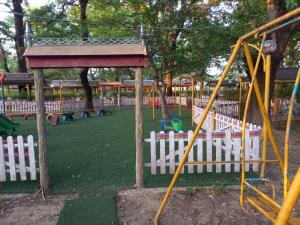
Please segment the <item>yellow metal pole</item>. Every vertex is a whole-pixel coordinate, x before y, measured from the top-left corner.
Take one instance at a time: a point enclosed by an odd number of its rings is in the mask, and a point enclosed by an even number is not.
[[[227,163],[238,163],[241,161],[231,161],[217,160],[213,161],[213,160],[211,161],[197,161],[187,162],[184,164],[189,165],[201,165],[210,164]],[[264,161],[260,160],[245,160],[246,163],[261,163]],[[270,163],[275,163],[279,161],[277,160],[266,160],[263,162]]]
[[[288,221],[291,213],[300,195],[300,169],[299,167],[296,175],[285,198],[282,206],[277,217],[275,225],[284,225],[288,224]]]
[[[192,116],[191,120],[192,126],[193,128],[193,124],[194,112],[194,78],[193,77],[191,78],[192,82]]]
[[[215,118],[216,114],[215,109],[213,109],[212,114],[212,131],[215,131]]]
[[[187,146],[184,154],[174,175],[165,195],[157,212],[154,218],[154,224],[157,225],[158,223],[159,218],[167,202],[176,182],[181,171],[184,165],[188,155],[194,143],[208,113],[211,107],[222,84],[228,73],[228,72],[232,65],[237,55],[241,44],[241,40],[239,39],[231,55],[227,65],[226,66],[220,77],[217,85],[214,91],[211,96],[211,97],[201,118],[196,128],[192,137]]]
[[[242,95],[243,81],[242,77],[239,77],[239,87],[240,85],[239,90],[239,119],[241,119],[241,115],[242,101]]]
[[[181,116],[181,94],[182,90],[181,83],[181,77],[179,80],[179,88],[180,86],[179,91],[179,116]]]
[[[278,114],[278,95],[279,87],[279,83],[275,81],[274,100],[274,107],[273,109],[275,118],[277,118]]]
[[[294,102],[299,90],[300,78],[300,67],[296,78],[293,92],[290,100],[289,107],[288,118],[287,123],[285,136],[284,155],[284,197],[288,196],[287,195],[288,189],[288,177],[287,179],[288,171],[288,159],[289,161],[288,154],[289,142],[290,128],[292,120],[292,117]]]
[[[190,140],[185,152],[170,184],[156,215],[154,219],[154,224],[156,225],[158,224],[158,220],[172,191],[181,170],[184,164],[192,146],[203,123],[207,115],[220,88],[222,83],[227,75],[228,72],[237,54],[239,49],[242,42],[250,37],[255,35],[260,32],[273,26],[300,13],[300,7],[272,21],[245,35],[240,38],[235,46],[227,65],[226,66],[213,93],[203,114],[194,132],[192,139]],[[280,162],[281,168],[283,170],[282,164],[282,160],[277,148],[272,131],[270,127],[270,122],[264,108],[262,100],[257,82],[254,82],[254,87],[258,100],[263,116],[264,120],[267,120],[268,130],[269,137],[275,153]]]
[[[272,55],[268,54],[266,56],[266,62],[265,81],[265,85],[264,100],[265,110],[267,114],[269,110],[269,101],[270,85],[271,67],[271,56]],[[266,122],[264,121],[263,131],[263,135],[262,152],[262,160],[265,160],[266,158],[267,139],[267,133],[266,126]],[[264,177],[265,175],[265,163],[263,163],[261,169],[261,177]]]
[[[279,161],[280,168],[283,175],[284,170],[283,169],[283,161],[275,140],[273,132],[268,115],[265,110],[261,94],[257,80],[255,80],[254,83],[254,89],[259,107],[262,114],[263,119],[266,123],[266,127],[269,139],[275,155]],[[250,73],[251,77],[254,71],[254,68],[251,56],[247,43],[244,43],[245,56],[246,58]]]
[[[201,76],[200,81],[200,91],[199,89],[200,93],[199,91],[200,97],[199,95],[200,101],[200,107],[202,107],[202,102],[203,88],[203,79]]]
[[[152,86],[152,119],[155,120],[155,88],[153,83]]]
[[[299,14],[300,14],[300,7],[297,8],[287,13],[282,16],[275,19],[260,27],[246,34],[239,38],[243,41],[251,37],[256,35],[261,32],[267,29],[271,28],[275,25],[279,24],[284,21],[289,19]]]
[[[249,110],[251,96],[254,85],[254,84],[258,70],[262,54],[263,47],[263,43],[265,39],[265,37],[264,35],[260,48],[256,63],[254,70],[252,74],[252,79],[249,91],[247,97],[244,112],[244,114],[242,126],[242,164],[241,183],[240,203],[241,206],[243,206],[244,200],[244,192],[245,172],[245,141],[246,127],[248,112],[248,108]]]

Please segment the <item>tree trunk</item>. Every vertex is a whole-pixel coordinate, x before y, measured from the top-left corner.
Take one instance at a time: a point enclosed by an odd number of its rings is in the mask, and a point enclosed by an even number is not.
[[[90,85],[89,86],[88,75],[89,68],[83,68],[82,70],[81,68],[80,76],[81,82],[83,86],[85,92],[86,98],[86,109],[89,110],[93,110],[93,100],[92,89]]]
[[[90,85],[89,86],[88,75],[89,68],[83,68],[80,72],[80,76],[81,82],[85,92],[86,98],[86,109],[89,110],[93,110],[93,100],[92,89]],[[86,10],[88,2],[88,0],[81,0],[79,1],[80,7],[80,18],[82,30],[82,36],[83,40],[88,40],[89,34],[89,30],[86,21],[87,17],[86,14]]]
[[[7,59],[5,51],[2,45],[1,38],[0,40],[0,57],[2,58],[3,66],[3,70],[6,72],[10,72],[7,61]]]
[[[27,72],[27,69],[25,59],[23,56],[25,49],[24,40],[24,36],[25,30],[23,22],[23,11],[21,3],[22,5],[22,0],[12,0],[14,13],[15,33],[15,46],[17,58],[17,64],[18,72]]]
[[[172,74],[174,70],[175,65],[174,64],[174,59],[176,47],[176,33],[174,30],[171,34],[171,40],[170,57],[170,71],[168,71],[170,75],[171,83],[172,85]],[[172,86],[168,85],[167,87],[166,94],[168,96],[172,96]]]
[[[290,39],[292,26],[288,26],[279,30],[274,32],[267,37],[267,39],[271,39],[275,41],[277,45],[277,49],[272,54],[271,67],[270,90],[270,101],[273,96],[275,81],[276,72],[280,65],[283,59],[285,50]],[[268,0],[268,21],[273,20],[287,13],[286,2],[283,0]],[[262,125],[262,119],[261,115],[256,99],[252,96],[251,100],[252,104],[250,109],[249,120],[251,119],[251,121]],[[263,98],[264,94],[265,77],[261,67],[258,72],[257,77],[260,88],[261,93]],[[254,63],[255,65],[255,60]]]
[[[161,108],[162,112],[162,116],[164,119],[168,117],[169,115],[168,108],[167,110],[166,95],[166,85],[162,80],[163,87],[162,89],[160,88],[159,81],[158,79],[154,79],[155,83],[155,87],[156,91],[160,98]]]

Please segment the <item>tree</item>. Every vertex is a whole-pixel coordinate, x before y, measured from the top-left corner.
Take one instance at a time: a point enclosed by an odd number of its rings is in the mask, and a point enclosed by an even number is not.
[[[27,69],[25,59],[23,56],[25,50],[25,46],[24,39],[25,29],[23,19],[23,15],[22,0],[12,0],[14,16],[15,28],[15,47],[16,51],[18,68],[18,72],[27,72]]]
[[[89,110],[93,110],[93,101],[92,90],[89,84],[88,78],[88,74],[89,68],[82,68],[80,72],[80,76],[81,82],[85,91],[86,97],[86,109]],[[82,30],[82,37],[84,41],[87,41],[89,36],[89,32],[87,22],[86,10],[88,2],[88,0],[79,0],[80,8],[80,18]]]
[[[15,31],[13,34],[10,30],[10,25],[5,21],[1,21],[0,24],[0,29],[2,33],[5,37],[14,41],[16,54],[17,58],[17,68],[18,72],[27,72],[27,69],[25,59],[23,56],[25,50],[24,35],[25,30],[23,18],[23,14],[24,14],[22,6],[23,0],[11,0],[13,1],[8,1],[5,3],[0,3],[1,4],[8,8],[13,14],[14,20],[14,25]]]
[[[299,27],[299,23],[294,23],[270,34],[266,39],[271,39],[275,41],[277,46],[276,50],[271,54],[272,59],[271,64],[270,90],[270,97],[269,102],[273,95],[274,89],[276,72],[284,60],[285,52],[293,33],[296,30],[300,31]],[[267,22],[271,21],[287,13],[288,11],[287,4],[285,0],[268,0],[267,9]],[[256,99],[253,94],[252,98],[252,102],[249,116],[249,120],[253,121],[257,123],[261,123],[261,114],[258,112],[260,111]],[[257,78],[262,96],[264,96],[265,77],[262,66],[258,73]],[[256,60],[256,55],[252,57]]]
[[[4,71],[6,72],[10,72],[10,70],[8,66],[7,55],[8,54],[5,50],[3,46],[2,40],[0,38],[0,61],[4,62],[2,64],[2,66]]]

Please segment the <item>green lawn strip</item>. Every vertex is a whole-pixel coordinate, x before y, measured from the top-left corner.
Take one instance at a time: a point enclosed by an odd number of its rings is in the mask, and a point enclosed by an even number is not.
[[[116,208],[113,199],[116,191],[122,188],[133,188],[135,181],[135,136],[134,109],[113,109],[113,116],[105,116],[97,118],[88,118],[84,120],[77,119],[71,122],[59,123],[57,127],[53,127],[48,123],[47,127],[48,139],[48,160],[49,182],[49,194],[81,193],[80,198],[68,202],[61,213],[59,221],[59,224],[68,224],[67,221],[71,224],[110,224],[116,222]],[[181,175],[176,185],[180,186],[207,185],[213,185],[217,182],[221,182],[225,185],[238,183],[239,174],[231,173],[224,173],[220,174],[210,173],[205,173],[201,174],[187,174]],[[10,182],[0,183],[0,193],[33,192],[38,189],[38,181],[30,181],[22,182]],[[160,110],[156,110],[157,117],[155,121],[152,120],[152,112],[150,108],[144,108],[144,138],[150,137],[150,131],[160,131],[159,118]],[[172,175],[150,175],[150,171],[147,167],[145,170],[145,183],[147,187],[168,186]],[[36,125],[34,120],[30,121],[26,121],[20,120],[21,126],[18,133],[24,135],[33,134],[37,139]],[[191,128],[191,111],[187,111],[183,110],[184,132]],[[149,143],[144,143],[145,151],[149,151]],[[178,110],[174,109],[170,114],[176,114]],[[110,187],[109,191],[104,191],[106,187]]]
[[[66,202],[63,209],[60,214],[59,220],[57,224],[58,225],[103,225],[118,224],[117,217],[117,213],[115,203],[115,191],[105,191],[100,193],[95,194],[83,195],[78,198],[79,199],[71,200]]]

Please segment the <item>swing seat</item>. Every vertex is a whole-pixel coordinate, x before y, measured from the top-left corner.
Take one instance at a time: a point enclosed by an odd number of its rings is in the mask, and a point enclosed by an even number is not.
[[[275,224],[276,222],[276,220],[280,210],[280,207],[272,202],[265,199],[261,197],[256,198],[251,196],[247,196],[249,197],[246,197],[247,202],[248,202],[262,213],[270,220]],[[300,224],[300,220],[292,216],[290,216],[287,224],[298,225]]]

